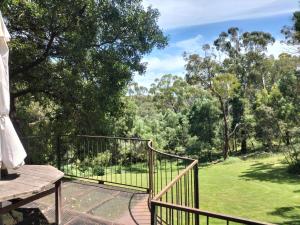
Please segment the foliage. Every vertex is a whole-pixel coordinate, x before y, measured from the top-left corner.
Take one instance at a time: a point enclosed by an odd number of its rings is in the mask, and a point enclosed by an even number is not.
[[[124,89],[131,79],[134,73],[144,73],[145,65],[141,60],[144,54],[149,53],[154,47],[163,48],[166,44],[166,39],[157,24],[158,11],[150,7],[145,10],[140,0],[129,1],[61,0],[34,0],[30,1],[16,0],[1,2],[1,8],[13,40],[10,42],[11,58],[10,62],[11,94],[11,116],[18,129],[27,134],[36,133],[35,129],[48,130],[55,133],[95,133],[102,134],[111,133],[113,129],[110,121],[121,115],[123,103],[120,99]],[[32,110],[37,114],[42,111],[47,113],[37,120],[31,115]],[[32,128],[28,124],[28,120],[35,124]],[[32,102],[36,103],[33,109]]]
[[[260,105],[255,111],[256,122],[257,122],[255,129],[256,131],[256,138],[262,142],[264,146],[266,151],[269,151],[273,149],[273,145],[272,140],[273,140],[279,137],[277,121],[275,115],[275,114],[272,108],[265,105]]]
[[[197,101],[192,107],[189,117],[189,121],[191,125],[190,131],[192,135],[193,135],[197,136],[200,142],[207,145],[207,148],[210,148],[215,147],[214,139],[217,137],[217,129],[220,119],[220,111],[218,107],[216,105],[216,101],[210,98],[201,98],[203,99]]]
[[[98,175],[96,176],[101,176],[105,175],[105,167],[107,167],[108,166],[110,161],[111,161],[112,156],[111,152],[107,151],[101,153],[100,154],[99,152],[97,156],[93,158],[91,163],[90,165],[93,170],[93,174]]]
[[[213,43],[203,45],[203,56],[196,54],[184,54],[186,73],[185,78],[171,74],[164,75],[153,83],[149,89],[132,82],[133,75],[145,73],[146,65],[141,59],[154,48],[163,48],[167,43],[167,39],[156,23],[159,15],[156,9],[143,7],[141,0],[111,1],[80,0],[72,1],[67,0],[41,1],[6,0],[1,2],[1,8],[12,36],[10,45],[11,55],[11,116],[17,128],[23,135],[90,134],[122,136],[152,139],[157,149],[182,155],[191,154],[205,160],[212,160],[222,155],[225,160],[229,155],[259,151],[263,152],[281,149],[285,151],[289,162],[293,165],[297,165],[299,148],[294,135],[300,126],[300,76],[297,68],[300,64],[300,57],[285,53],[276,58],[266,55],[267,48],[276,41],[271,34],[260,31],[243,32],[238,28],[232,27],[219,35]],[[299,44],[299,11],[294,16],[294,26],[282,29],[288,44]],[[122,158],[111,156],[114,163],[126,164],[126,159],[132,157],[137,161],[141,161],[142,155],[132,156],[126,147],[119,146],[118,153]],[[99,165],[97,174],[102,174],[102,157],[96,156],[92,163]],[[88,162],[81,158],[83,170]]]

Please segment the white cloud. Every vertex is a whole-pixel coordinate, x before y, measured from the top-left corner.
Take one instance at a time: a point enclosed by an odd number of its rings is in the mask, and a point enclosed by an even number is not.
[[[278,40],[272,45],[268,46],[267,53],[267,55],[273,55],[276,59],[282,53],[286,53],[294,55],[299,55],[298,46],[292,46],[288,45],[285,43],[283,43],[279,40]]]
[[[147,62],[147,72],[151,73],[152,72],[161,72],[165,74],[175,72],[182,69],[184,67],[185,63],[185,62],[182,55],[164,55],[166,56],[158,57],[152,57],[146,58],[145,57],[144,62]]]
[[[156,57],[147,57],[142,61],[147,62],[147,70],[145,75],[136,75],[134,79],[137,82],[143,86],[148,87],[153,83],[156,78],[160,78],[162,75],[167,74],[172,74],[182,76],[184,75],[184,70],[185,62],[182,55],[162,55],[164,56]]]
[[[179,48],[185,52],[192,53],[198,52],[198,53],[202,51],[202,47],[204,43],[203,36],[199,34],[199,35],[196,36],[192,38],[180,41],[175,43],[174,46],[178,48]]]
[[[189,53],[196,53],[202,55],[204,54],[202,49],[203,41],[201,34],[197,36],[181,41],[174,43],[173,46],[179,49],[181,53],[171,54],[164,54],[159,56],[155,56],[145,57],[143,61],[147,63],[147,70],[145,75],[136,75],[134,79],[137,82],[141,85],[148,87],[154,82],[156,78],[160,78],[165,74],[172,74],[182,76],[184,76],[185,72],[185,68],[184,67],[186,63],[181,52],[185,51]],[[295,55],[299,52],[297,46],[291,46],[286,44],[279,40],[276,40],[274,44],[268,46],[267,51],[267,55],[273,55],[276,59],[282,53],[287,53]],[[223,61],[227,56],[224,54],[220,53],[217,60]]]
[[[146,7],[152,5],[154,8],[158,8],[161,14],[159,21],[159,23],[164,29],[168,29],[189,26],[212,23],[224,21],[254,18],[263,17],[293,12],[298,8],[298,1],[294,0],[144,0],[143,4]]]

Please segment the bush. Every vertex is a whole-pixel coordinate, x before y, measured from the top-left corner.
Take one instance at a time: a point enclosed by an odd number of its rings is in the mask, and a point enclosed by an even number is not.
[[[94,165],[93,168],[93,174],[99,176],[104,176],[105,174],[105,167],[103,167],[100,165]]]
[[[291,133],[291,137],[292,137],[290,142],[289,145],[286,146],[286,152],[285,150],[286,159],[289,165],[288,170],[291,174],[292,173],[300,174],[300,129],[296,129],[292,132]]]
[[[93,159],[91,165],[92,163],[93,167],[97,165],[106,166],[108,166],[112,158],[112,153],[108,150],[103,152],[96,154],[98,155],[94,158]]]
[[[85,173],[88,169],[89,171],[90,166],[89,168],[90,164],[88,159],[84,159],[84,160],[80,162],[78,159],[78,162],[77,162],[79,166],[78,169],[81,173]]]
[[[299,146],[300,148],[299,144],[297,147],[298,147],[297,149],[293,148],[294,149],[288,149],[286,153],[286,159],[289,165],[288,168],[289,173],[300,174],[300,151]]]
[[[121,174],[122,172],[122,167],[120,166],[118,166],[115,171],[116,174]]]
[[[92,170],[94,175],[101,176],[105,175],[105,167],[109,166],[109,164],[112,158],[112,154],[111,152],[107,150],[107,151],[100,153],[98,153],[96,157],[92,160],[91,164]]]

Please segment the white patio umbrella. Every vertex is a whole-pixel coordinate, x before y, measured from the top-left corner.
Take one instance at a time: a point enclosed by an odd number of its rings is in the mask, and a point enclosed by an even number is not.
[[[0,168],[4,166],[7,168],[11,168],[15,169],[23,165],[26,153],[22,144],[17,134],[9,117],[10,102],[9,81],[9,72],[8,65],[9,49],[7,43],[10,39],[9,33],[4,23],[3,18],[0,11]]]

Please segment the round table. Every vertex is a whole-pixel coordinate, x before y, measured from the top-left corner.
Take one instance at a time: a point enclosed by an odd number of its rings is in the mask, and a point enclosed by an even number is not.
[[[4,214],[12,210],[20,207],[31,202],[48,195],[55,193],[55,220],[56,224],[61,224],[61,213],[62,215],[61,206],[61,181],[64,175],[65,174],[52,166],[46,165],[25,165],[20,168],[16,170],[8,170],[8,175],[1,178],[0,183],[0,215]],[[6,206],[5,207],[3,203],[8,201],[12,203]],[[0,217],[0,219],[0,225],[2,222]]]

